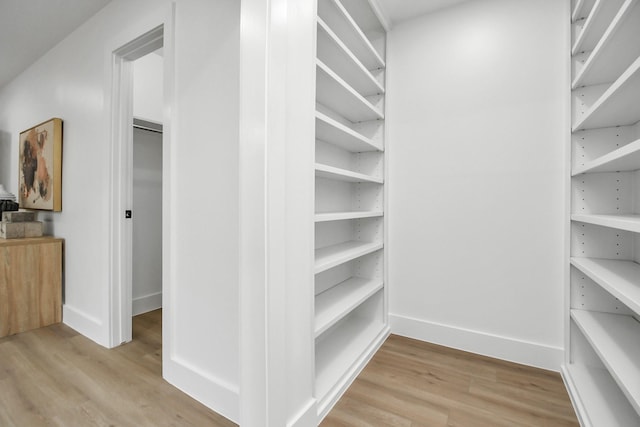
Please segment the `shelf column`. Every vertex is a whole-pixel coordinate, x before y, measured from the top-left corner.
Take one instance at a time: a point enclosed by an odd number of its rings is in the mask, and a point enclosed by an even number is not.
[[[567,292],[570,296],[566,309],[569,322],[566,362],[562,369],[564,379],[582,426],[623,426],[640,425],[640,365],[638,358],[640,347],[640,253],[636,252],[640,244],[640,107],[640,95],[640,0],[577,0],[573,16],[575,28],[574,35],[572,90],[573,99],[571,196],[570,255],[570,274]]]
[[[240,425],[249,427],[268,426],[314,426],[317,418],[316,402],[313,393],[313,253],[313,174],[309,170],[313,167],[315,60],[315,3],[296,0],[247,0],[241,2],[240,149],[240,248],[226,248],[240,252],[239,281],[240,305]]]

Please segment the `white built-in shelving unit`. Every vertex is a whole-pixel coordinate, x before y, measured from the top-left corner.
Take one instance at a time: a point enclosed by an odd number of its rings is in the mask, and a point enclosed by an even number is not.
[[[389,333],[386,311],[385,266],[385,163],[384,138],[385,54],[386,33],[368,0],[318,0],[317,18],[315,153],[315,318],[315,396],[318,400],[318,420],[324,417],[364,366]]]
[[[573,3],[572,96],[571,237],[571,247],[568,314],[567,355],[562,373],[582,426],[640,426],[640,101],[640,0],[577,0]]]

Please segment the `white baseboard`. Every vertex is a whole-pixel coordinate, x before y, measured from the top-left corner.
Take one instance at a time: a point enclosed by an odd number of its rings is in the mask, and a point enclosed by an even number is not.
[[[287,423],[287,427],[304,427],[313,426],[317,425],[317,400],[312,398],[299,410],[297,414],[292,417]]]
[[[147,295],[141,297],[133,298],[132,303],[132,316],[134,316],[158,309],[162,307],[162,292],[159,292]]]
[[[317,424],[321,424],[320,423],[342,396],[371,359],[386,340],[390,333],[389,327],[385,326],[384,328],[362,354],[348,371],[328,393],[318,402],[318,413]]]
[[[565,365],[563,365],[561,370],[562,378],[575,411],[576,415],[579,420],[581,426],[593,427],[589,419],[586,411],[574,382],[573,378]]]
[[[452,326],[398,315],[389,314],[391,333],[474,353],[522,364],[559,372],[564,359],[564,352],[562,348],[540,344]]]
[[[239,423],[239,386],[227,383],[191,365],[187,362],[174,358],[170,360],[163,364],[163,375],[164,379],[185,393],[209,408],[221,415],[236,423]]]
[[[95,342],[105,347],[109,348],[109,332],[107,327],[98,319],[67,304],[63,304],[63,308],[62,319],[63,323]]]

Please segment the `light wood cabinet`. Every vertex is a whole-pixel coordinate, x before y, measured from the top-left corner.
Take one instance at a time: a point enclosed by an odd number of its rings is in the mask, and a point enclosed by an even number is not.
[[[8,240],[0,240],[0,337],[14,334],[60,322],[62,315],[62,256],[63,240],[51,237]]]

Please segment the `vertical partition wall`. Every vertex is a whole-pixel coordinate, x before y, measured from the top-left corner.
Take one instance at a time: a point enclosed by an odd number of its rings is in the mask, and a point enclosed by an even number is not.
[[[318,0],[317,17],[315,183],[315,395],[318,400],[318,416],[322,419],[381,344],[389,333],[386,310],[385,269],[385,156],[384,151],[385,31],[369,3],[362,0]]]
[[[571,256],[568,352],[563,374],[583,426],[640,426],[640,270],[640,91],[640,0],[578,0],[573,3],[572,91],[573,105],[571,191]]]

